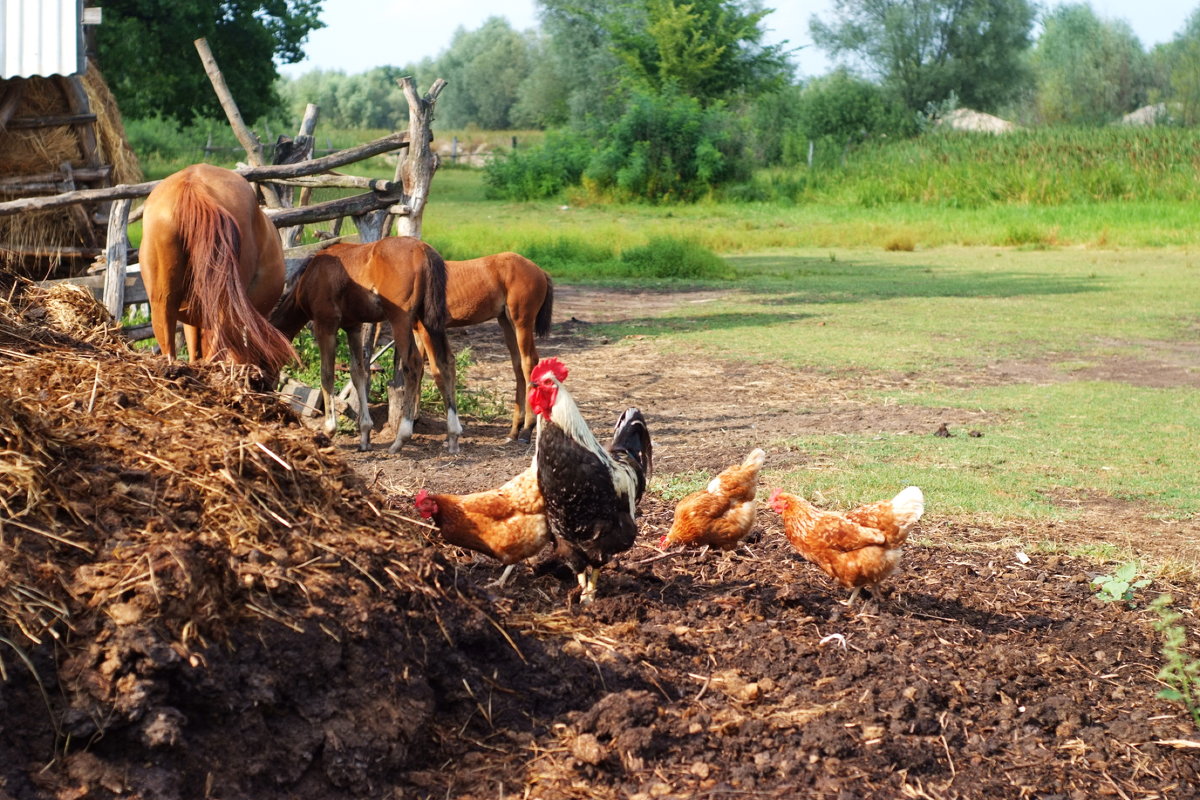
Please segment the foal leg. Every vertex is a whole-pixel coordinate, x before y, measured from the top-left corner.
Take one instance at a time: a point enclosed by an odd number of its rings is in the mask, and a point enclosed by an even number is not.
[[[456,386],[456,363],[444,330],[436,343],[430,336],[428,351],[433,356],[431,370],[434,374],[436,383],[447,410],[447,446],[449,454],[456,454],[460,451],[458,441],[463,429],[457,413],[455,392]],[[436,357],[440,351],[442,357]]]
[[[536,418],[530,406],[528,392],[530,376],[539,359],[535,343],[534,319],[521,319],[510,323],[512,342],[508,338],[510,334],[507,330],[505,334],[512,359],[517,383],[518,402],[523,414],[523,418],[519,440],[523,442],[529,442],[536,422]]]
[[[337,346],[337,326],[313,321],[313,332],[320,354],[320,367],[321,393],[325,413],[324,430],[327,435],[333,436],[337,427],[334,387],[334,364]]]
[[[462,427],[456,412],[455,394],[456,384],[456,363],[449,349],[448,340],[444,340],[440,345],[447,358],[439,359],[435,356],[438,350],[427,328],[423,324],[417,323],[416,330],[418,337],[416,342],[421,358],[419,363],[423,366],[427,357],[431,374],[438,390],[447,408],[447,430],[453,433],[454,442],[449,452],[457,452],[457,437],[462,433]]]
[[[510,429],[505,442],[518,441],[523,431],[527,398],[526,376],[522,371],[522,365],[516,337],[511,321],[502,313],[497,319],[501,329],[505,343],[509,352],[515,379],[515,394]],[[527,433],[524,441],[529,441]]]
[[[394,363],[393,377],[388,386],[389,401],[388,406],[389,424],[395,431],[395,438],[388,451],[394,455],[413,434],[414,420],[419,402],[420,392],[421,356],[415,344],[412,320],[406,317],[402,321],[392,320],[394,343],[393,347]]]
[[[373,428],[373,423],[369,406],[369,366],[366,355],[364,339],[364,325],[358,324],[346,327],[349,348],[351,359],[351,379],[358,397],[359,405],[358,421],[360,437],[359,451],[370,451],[370,434]]]

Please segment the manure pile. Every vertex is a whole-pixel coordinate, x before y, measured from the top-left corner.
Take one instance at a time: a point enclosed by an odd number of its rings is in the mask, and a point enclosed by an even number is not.
[[[298,425],[289,409],[272,397],[251,391],[243,367],[172,363],[131,350],[88,294],[65,286],[49,291],[21,285],[0,294],[0,787],[0,797],[242,797],[359,795],[405,765],[410,745],[434,710],[425,662],[448,644],[444,630],[472,630],[483,618],[446,594],[442,563],[415,526],[384,506],[323,436]]]

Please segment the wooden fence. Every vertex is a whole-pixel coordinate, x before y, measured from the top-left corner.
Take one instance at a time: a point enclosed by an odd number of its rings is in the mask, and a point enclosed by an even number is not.
[[[351,217],[359,233],[336,240],[374,241],[393,232],[420,238],[423,211],[437,162],[430,147],[433,107],[446,82],[439,78],[424,96],[418,94],[412,77],[398,79],[409,106],[409,130],[318,158],[312,158],[313,129],[319,109],[310,104],[294,143],[302,149],[296,163],[263,165],[261,144],[243,124],[202,39],[196,43],[234,130],[245,146],[250,165],[235,170],[258,186],[267,206],[263,211],[278,229],[284,244],[289,281],[315,253],[334,240],[296,247],[303,224]],[[69,282],[87,287],[119,321],[127,306],[148,302],[139,271],[130,259],[128,225],[139,213],[132,211],[133,200],[148,195],[158,181],[0,202],[0,216],[53,208],[69,208],[84,202],[109,201],[105,273],[44,283]],[[406,153],[398,162],[393,181],[330,173],[339,167],[402,148]],[[362,193],[317,204],[306,204],[314,187],[362,189]],[[131,339],[150,338],[149,325],[138,325],[126,330]]]

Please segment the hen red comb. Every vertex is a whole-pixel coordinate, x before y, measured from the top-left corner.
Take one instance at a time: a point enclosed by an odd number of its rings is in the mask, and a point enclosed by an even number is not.
[[[782,492],[781,488],[774,488],[771,492],[769,499],[769,504],[773,504],[777,499]]]
[[[549,357],[541,360],[531,373],[531,382],[537,383],[548,372],[552,373],[560,383],[566,380],[568,373],[568,369],[560,360],[555,357]]]

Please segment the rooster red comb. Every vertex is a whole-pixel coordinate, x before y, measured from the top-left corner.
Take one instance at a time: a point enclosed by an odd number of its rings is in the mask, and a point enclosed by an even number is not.
[[[535,383],[540,381],[543,376],[548,372],[552,373],[560,383],[566,380],[568,373],[567,367],[561,361],[555,357],[549,357],[541,360],[531,373],[530,380]]]
[[[428,518],[432,516],[437,510],[437,504],[429,495],[428,491],[423,487],[413,499],[414,506],[423,517]]]

